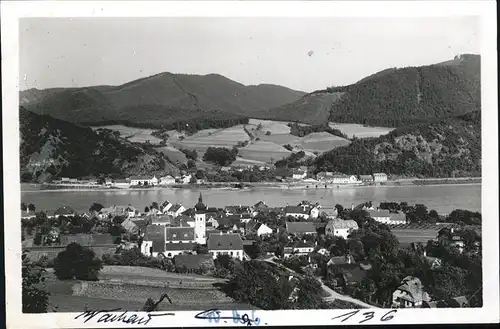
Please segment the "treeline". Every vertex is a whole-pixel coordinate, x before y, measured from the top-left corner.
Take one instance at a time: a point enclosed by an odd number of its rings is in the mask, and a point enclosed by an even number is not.
[[[348,137],[339,130],[332,128],[327,124],[307,125],[300,125],[297,123],[289,123],[288,125],[291,129],[290,134],[295,136],[302,137],[312,133],[321,132],[327,132],[333,135],[343,138],[347,139]]]
[[[432,66],[412,67],[399,69],[367,79],[346,87],[336,87],[327,89],[328,92],[345,91],[346,93],[341,99],[333,104],[331,110],[330,121],[366,124],[380,126],[399,127],[403,125],[415,123],[422,119],[446,117],[452,115],[457,115],[481,108],[480,81],[475,74],[471,74],[472,69],[465,70],[460,66],[430,65]],[[475,71],[480,71],[479,64]]]
[[[476,112],[448,120],[442,120],[429,124],[420,124],[399,128],[386,135],[377,138],[355,139],[350,145],[337,148],[323,154],[315,160],[316,172],[325,171],[331,171],[349,174],[368,174],[374,172],[419,177],[481,176],[481,137],[480,112]]]
[[[276,168],[286,168],[284,167],[293,168],[297,168],[301,166],[307,166],[311,164],[313,160],[309,159],[305,159],[305,152],[303,151],[298,151],[300,152],[293,153],[291,154],[287,157],[277,161],[275,164]]]

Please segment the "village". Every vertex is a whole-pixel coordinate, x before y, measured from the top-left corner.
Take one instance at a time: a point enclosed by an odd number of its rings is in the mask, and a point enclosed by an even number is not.
[[[227,179],[221,179],[220,176],[237,177],[236,173],[241,173],[246,171],[253,172],[266,172],[268,175],[260,181],[264,181],[271,176],[273,182],[302,185],[307,184],[313,186],[332,186],[373,185],[382,184],[388,181],[388,176],[384,173],[374,173],[370,175],[349,175],[330,172],[321,172],[314,174],[311,169],[305,166],[293,169],[283,168],[277,168],[266,166],[240,166],[238,167],[221,167],[216,170],[211,170],[205,171],[197,169],[189,170],[182,170],[179,175],[167,175],[159,177],[155,175],[149,176],[132,176],[125,178],[74,178],[64,177],[54,180],[48,185],[57,187],[80,188],[116,188],[120,189],[127,188],[164,187],[180,187],[190,185],[202,185],[212,182],[227,182]],[[239,181],[235,177],[233,181]],[[242,182],[250,182],[243,179]]]
[[[144,258],[143,265],[149,260],[164,270],[179,273],[194,273],[227,276],[234,274],[218,267],[221,257],[242,263],[255,260],[279,264],[295,275],[302,276],[306,274],[316,278],[328,294],[351,296],[375,264],[369,254],[371,250],[359,251],[359,244],[367,243],[363,237],[368,226],[374,231],[407,226],[410,210],[398,211],[388,203],[375,207],[371,202],[345,208],[340,205],[330,207],[307,201],[282,207],[269,207],[263,200],[252,206],[232,205],[220,208],[206,206],[200,192],[198,203],[191,207],[166,200],[160,204],[155,202],[144,209],[138,209],[131,205],[113,205],[103,206],[95,202],[86,213],[78,214],[66,205],[54,211],[35,211],[35,205],[22,205],[23,248],[31,261],[50,266],[59,253],[72,243],[76,243],[91,250],[108,265],[131,265],[120,261],[120,254],[133,250]],[[432,269],[441,266],[441,259],[432,253],[441,247],[452,248],[460,253],[467,252],[480,253],[480,234],[471,240],[467,232],[459,226],[442,223],[442,227],[430,241],[419,240],[397,247],[422,254]],[[456,301],[445,300],[435,301],[423,290],[423,284],[418,277],[406,276],[393,294],[392,302],[385,306],[396,307],[436,307],[437,303],[454,303],[461,306],[466,304],[460,295]],[[377,245],[385,243],[379,235]],[[357,300],[361,306],[365,302]]]

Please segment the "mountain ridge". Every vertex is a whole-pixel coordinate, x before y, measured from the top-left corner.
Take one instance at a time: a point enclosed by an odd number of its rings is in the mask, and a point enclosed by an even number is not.
[[[94,86],[74,88],[52,88],[44,90],[30,89],[20,92],[20,105],[33,112],[47,114],[60,119],[82,124],[97,123],[104,121],[123,120],[123,116],[132,123],[143,124],[171,124],[178,121],[190,120],[203,114],[224,113],[231,119],[249,117],[252,112],[288,103],[301,97],[306,93],[281,86],[270,84],[263,84],[246,86],[219,74],[198,75],[194,74],[176,74],[168,72],[164,72],[135,80],[116,86]],[[141,109],[148,109],[152,107],[156,108],[151,114],[137,112]]]

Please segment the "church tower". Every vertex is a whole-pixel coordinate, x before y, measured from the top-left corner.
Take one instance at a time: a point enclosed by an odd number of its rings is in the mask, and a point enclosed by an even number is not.
[[[202,244],[206,244],[206,213],[207,207],[203,203],[202,196],[201,192],[199,197],[198,202],[195,206],[195,239],[196,243]]]

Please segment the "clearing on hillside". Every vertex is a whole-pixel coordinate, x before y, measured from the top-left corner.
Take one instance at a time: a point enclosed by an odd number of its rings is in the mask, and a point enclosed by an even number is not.
[[[244,148],[239,148],[239,153],[242,158],[258,161],[273,163],[291,154],[291,152],[281,146],[271,142],[263,141],[257,141]]]
[[[326,132],[319,132],[317,133],[312,133],[308,135],[301,138],[300,145],[302,145],[303,149],[313,152],[324,152],[328,151],[337,147],[349,145],[350,141],[349,140],[336,136]]]
[[[251,130],[252,126],[255,126],[255,130],[260,123],[262,127],[260,131],[264,134],[268,131],[270,131],[272,135],[273,134],[289,134],[291,129],[288,126],[288,122],[268,120],[253,119],[249,119],[248,129]],[[250,132],[254,133],[253,131]]]
[[[364,126],[360,124],[342,123],[338,123],[330,122],[329,125],[332,128],[339,130],[350,138],[354,136],[358,138],[362,138],[379,137],[389,133],[396,128],[380,127],[374,127]]]
[[[142,128],[130,127],[122,125],[108,125],[106,126],[94,126],[90,128],[96,130],[100,128],[113,130],[119,132],[121,137],[125,138],[134,143],[145,143],[148,141],[152,144],[157,145],[163,140],[152,135],[154,129],[146,129]]]
[[[187,159],[184,153],[183,153],[174,147],[170,145],[167,145],[167,146],[156,148],[156,150],[164,154],[173,164],[182,163],[187,163]]]
[[[202,156],[208,147],[223,147],[231,149],[232,147],[237,145],[238,142],[243,142],[250,139],[248,135],[244,130],[243,125],[238,125],[232,127],[218,130],[210,134],[201,131],[191,136],[186,137],[182,140],[172,141],[172,145],[178,148],[184,148],[198,151],[198,156]]]

